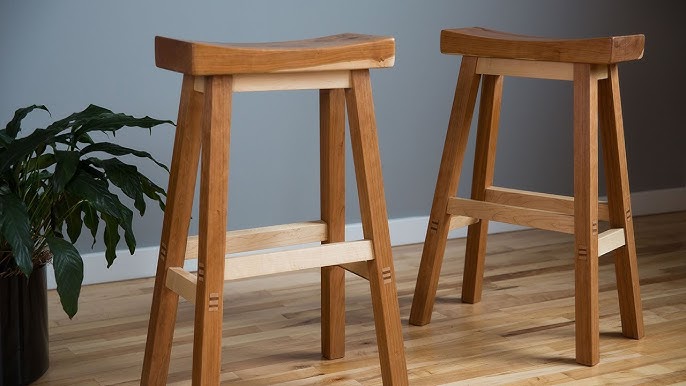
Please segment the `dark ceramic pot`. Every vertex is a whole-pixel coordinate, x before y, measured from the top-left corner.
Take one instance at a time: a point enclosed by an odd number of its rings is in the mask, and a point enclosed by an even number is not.
[[[0,277],[0,386],[26,385],[32,383],[43,375],[49,366],[49,350],[46,271],[45,265],[35,269],[29,279],[22,275],[18,276]]]

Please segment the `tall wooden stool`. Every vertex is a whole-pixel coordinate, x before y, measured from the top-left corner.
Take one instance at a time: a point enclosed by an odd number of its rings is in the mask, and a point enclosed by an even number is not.
[[[559,40],[517,35],[478,28],[443,30],[441,34],[441,53],[463,55],[416,286],[409,323],[422,326],[430,322],[447,236],[450,229],[468,225],[462,296],[462,302],[475,303],[481,299],[488,220],[575,234],[575,273],[576,359],[579,364],[594,365],[599,361],[598,276],[598,256],[614,251],[623,336],[638,339],[644,335],[639,284],[626,162],[617,63],[642,58],[644,43],[644,35],[588,39]],[[574,198],[492,186],[494,170],[497,133],[504,76],[565,80],[574,82]],[[471,199],[455,198],[476,98],[480,81],[482,84]],[[598,116],[606,170],[608,203],[598,202]],[[610,221],[610,230],[598,234],[598,220]]]
[[[156,37],[156,66],[184,74],[163,229],[141,383],[145,385],[166,385],[179,294],[195,304],[193,356],[193,386],[218,385],[220,380],[224,281],[322,266],[322,355],[330,359],[343,357],[345,348],[344,272],[348,270],[369,280],[383,383],[397,385],[407,384],[407,375],[379,154],[369,69],[390,67],[394,64],[395,47],[393,37],[343,34],[309,40],[258,44],[228,44],[193,42]],[[320,89],[321,220],[245,230],[226,232],[231,103],[232,92]],[[363,227],[364,240],[345,242],[345,161],[345,117],[346,103],[348,115]],[[187,239],[199,157],[201,162],[199,233],[197,238]],[[321,246],[231,258],[225,261],[226,254],[321,241]],[[198,257],[197,276],[182,269],[184,258]]]

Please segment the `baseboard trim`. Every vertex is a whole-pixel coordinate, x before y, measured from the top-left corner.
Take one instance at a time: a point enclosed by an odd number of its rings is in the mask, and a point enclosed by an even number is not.
[[[117,260],[108,270],[103,252],[88,253],[83,255],[84,265],[84,284],[91,284],[118,281],[139,278],[151,277],[155,275],[159,246],[138,248],[133,256],[128,254],[126,250],[119,251]],[[670,189],[648,191],[632,193],[632,207],[635,216],[673,212],[686,210],[686,187]],[[423,243],[428,222],[428,216],[416,216],[389,220],[389,226],[392,246]],[[490,234],[526,229],[521,226],[493,222],[488,226]],[[346,224],[346,239],[351,240],[362,239],[362,228],[361,223]],[[466,228],[454,229],[449,235],[450,238],[466,237]],[[48,288],[55,289],[54,274],[52,270],[52,266],[48,266]],[[198,264],[194,259],[186,262],[185,269],[194,270]]]
[[[631,194],[632,209],[635,216],[647,215],[682,211],[686,211],[686,187],[677,188],[637,192]]]

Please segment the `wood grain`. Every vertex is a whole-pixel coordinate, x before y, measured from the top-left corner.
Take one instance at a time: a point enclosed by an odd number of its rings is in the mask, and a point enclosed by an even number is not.
[[[481,220],[475,218],[457,215],[452,215],[450,219],[449,225],[449,229],[451,230],[471,225],[476,223]]]
[[[602,361],[593,368],[574,364],[574,290],[573,239],[571,235],[534,230],[489,235],[482,303],[475,305],[459,303],[465,247],[465,238],[448,240],[445,261],[431,324],[421,327],[407,324],[422,247],[422,243],[393,248],[410,383],[414,385],[479,384],[676,384],[686,382],[686,211],[668,214],[634,217],[634,224],[647,338],[640,341],[622,338],[612,255],[599,258],[599,294]],[[225,283],[225,315],[221,380],[224,385],[381,385],[368,283],[350,274],[346,276],[348,330],[346,359],[322,360],[320,353],[320,273],[318,268],[272,276]],[[154,278],[83,286],[78,313],[72,321],[63,313],[56,290],[48,291],[51,366],[35,386],[139,386]],[[187,384],[191,381],[191,345],[193,333],[193,305],[182,300],[179,305],[168,383],[175,386]]]
[[[198,275],[195,308],[195,327],[193,343],[193,386],[210,386],[220,384],[222,334],[224,273],[228,195],[229,156],[231,112],[231,84],[232,80],[230,76],[206,76],[204,114],[202,133],[202,151],[200,177],[199,224],[199,246]]]
[[[236,75],[234,80],[235,92],[277,91],[292,90],[323,89],[333,89],[346,88],[350,87],[350,71],[346,70],[333,70],[331,71],[303,72],[299,73],[243,74]]]
[[[536,209],[532,209],[513,206],[482,201],[453,197],[448,200],[447,212],[454,215],[461,215],[518,225],[527,226],[559,232],[568,233],[574,233],[574,217],[566,214]]]
[[[345,242],[345,97],[344,90],[338,88],[332,90],[320,90],[319,94],[320,114],[320,196],[321,218],[327,225],[327,242]],[[340,267],[332,266],[321,268],[321,289],[322,319],[321,324],[322,354],[325,358],[332,359],[342,358],[345,353],[345,270]]]
[[[393,37],[346,33],[332,36],[296,41],[261,43],[217,43],[186,41],[159,36],[155,37],[155,60],[158,67],[187,74],[200,75],[220,75],[256,73],[320,71],[392,67],[395,59],[395,42]]]
[[[344,269],[340,264],[368,261],[366,271],[353,264],[352,269],[370,280],[382,376],[386,384],[408,384],[394,276],[369,73],[369,68],[393,66],[395,45],[393,37],[344,34],[328,37],[299,41],[251,44],[220,44],[183,41],[160,37],[156,37],[156,62],[159,67],[197,76],[188,83],[192,92],[204,94],[202,141],[200,220],[200,236],[189,241],[189,258],[198,255],[197,278],[175,268],[162,272],[170,277],[160,283],[188,298],[195,296],[195,333],[193,343],[193,385],[216,385],[220,382],[223,297],[223,281],[325,266],[322,273],[322,353],[330,359],[342,357],[345,349],[345,316]],[[227,193],[231,97],[232,91],[255,91],[305,89],[320,88],[321,136],[322,222],[318,224],[289,224],[252,230],[226,232]],[[344,192],[345,158],[345,102],[349,107],[350,125],[365,240],[345,244],[345,199]],[[223,261],[228,249],[246,250],[296,244],[313,240],[327,245],[303,249],[261,253],[237,257]]]
[[[194,274],[180,267],[173,267],[168,270],[166,277],[166,287],[173,291],[187,301],[195,304],[197,291],[197,276]]]
[[[184,76],[182,85],[178,116],[171,166],[171,171],[168,186],[166,208],[164,216],[157,269],[155,289],[153,295],[141,380],[141,385],[165,385],[167,376],[178,303],[178,295],[166,287],[167,270],[171,267],[182,267],[185,252],[200,154],[203,95],[193,91],[194,80],[192,76]]]
[[[625,245],[626,244],[624,232],[626,231],[622,228],[613,228],[598,234],[598,252],[599,256],[601,256]]]
[[[541,79],[568,80],[573,80],[573,64],[571,63],[509,59],[483,57],[479,57],[477,67],[477,74],[500,75]]]
[[[441,34],[441,53],[464,55],[461,72],[466,63],[476,66],[471,74],[478,80],[479,74],[484,77],[471,200],[454,197],[456,188],[449,184],[451,178],[459,179],[462,158],[450,152],[464,153],[464,146],[448,148],[450,137],[459,138],[449,127],[417,281],[410,320],[410,324],[423,325],[430,321],[441,264],[441,252],[447,233],[445,214],[481,219],[469,226],[462,293],[462,301],[470,303],[479,302],[481,294],[487,228],[489,220],[575,234],[575,264],[576,362],[592,366],[599,362],[598,255],[617,249],[617,276],[625,335],[638,338],[643,335],[636,260],[631,253],[631,211],[628,206],[629,196],[618,80],[616,63],[640,58],[643,54],[644,36],[640,35],[587,39],[555,39],[518,35],[475,27],[443,30]],[[513,76],[574,81],[574,198],[492,187],[496,132],[502,84],[495,90],[495,79],[502,81],[502,76]],[[598,202],[598,123],[599,81],[601,85],[601,105],[604,134],[603,146],[609,157],[607,171],[612,207]],[[610,220],[612,229],[602,235],[599,249],[599,217]]]
[[[508,59],[484,57],[479,57],[477,65],[477,73],[488,75],[498,75],[542,79],[572,81],[574,76],[573,63],[563,62],[554,62],[534,60]],[[592,69],[592,76],[596,79],[604,79],[608,77],[607,69],[607,65],[595,65],[591,67]]]
[[[572,215],[574,214],[574,198],[566,196],[507,188],[499,187],[490,187],[486,189],[486,201],[508,205],[556,212]],[[598,207],[598,215],[600,220],[609,221],[609,211],[607,202],[599,202]]]
[[[494,176],[496,153],[496,148],[502,97],[503,81],[503,76],[487,75],[483,77],[477,132],[471,192],[471,199],[482,201],[486,200],[486,189],[492,185]],[[468,303],[477,303],[481,299],[486,242],[488,230],[488,219],[484,219],[468,227],[464,273],[462,289],[462,301]]]
[[[358,70],[351,73],[352,88],[346,90],[346,102],[348,113],[351,141],[364,238],[371,241],[375,258],[367,263],[368,268],[377,341],[383,381],[385,385],[408,385],[408,379],[398,302],[393,258],[391,249],[380,156],[369,70]]]
[[[308,221],[295,223],[285,224],[231,231],[226,232],[226,240],[225,249],[227,254],[244,252],[318,242],[327,240],[327,224],[321,221]],[[185,259],[198,259],[198,236],[192,236],[188,238],[185,256]]]
[[[590,64],[575,64],[574,75],[574,217],[575,251],[575,318],[576,340],[576,359],[578,363],[592,366],[599,362],[598,257],[598,151],[598,82],[592,78]]]
[[[233,280],[310,268],[331,266],[353,262],[370,260],[374,258],[370,240],[365,240],[346,242],[330,243],[319,246],[273,252],[253,254],[230,258],[226,259],[226,268],[223,280]]]
[[[233,92],[285,91],[290,90],[325,89],[350,88],[350,70],[333,70],[323,71],[299,72],[273,73],[259,73],[237,74],[233,75]],[[196,76],[195,90],[202,93],[204,89],[204,76]]]
[[[372,247],[369,239],[351,242],[329,243],[321,246],[274,252],[248,255],[226,259],[224,276],[224,280],[235,280],[300,270],[318,267],[332,267],[366,261],[373,259]],[[167,275],[166,286],[188,300],[195,304],[196,297],[197,276],[180,268],[175,267],[169,269]]]
[[[354,262],[350,263],[340,264],[340,268],[341,267],[350,272],[364,279],[369,280],[369,273],[368,264],[365,262]]]
[[[624,135],[624,129],[621,106],[618,67],[614,65],[609,67],[609,79],[599,82],[599,91],[601,139],[605,163],[605,171],[610,214],[610,226],[617,228],[623,228],[625,232],[625,246],[618,249],[614,252],[622,325],[623,336],[639,339],[644,336],[643,318],[634,234]]]
[[[559,62],[599,64],[607,64],[633,60],[642,58],[645,39],[644,35],[636,35],[605,37],[585,39],[555,39],[521,35],[497,31],[476,27],[471,28],[445,29],[441,31],[441,52],[448,54],[460,54],[460,55]]]
[[[443,150],[424,244],[424,248],[417,278],[410,319],[410,324],[422,326],[430,322],[438,284],[446,242],[451,222],[451,215],[446,212],[446,208],[449,198],[456,195],[476,99],[481,78],[476,72],[477,57],[464,57],[461,64]]]

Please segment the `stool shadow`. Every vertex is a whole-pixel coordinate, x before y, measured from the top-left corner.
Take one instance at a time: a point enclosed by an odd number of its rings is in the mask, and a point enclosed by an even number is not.
[[[547,364],[569,365],[573,365],[584,366],[579,364],[578,364],[574,358],[563,357],[551,356],[531,356],[532,359],[540,361]]]
[[[438,297],[435,299],[435,303],[446,304],[466,304],[468,303],[463,303],[461,297]]]
[[[603,337],[617,339],[629,339],[625,337],[624,337],[620,331],[608,331],[606,332],[600,332],[600,336]]]

